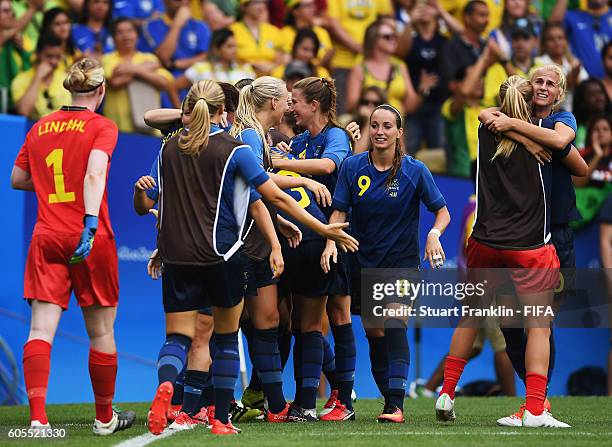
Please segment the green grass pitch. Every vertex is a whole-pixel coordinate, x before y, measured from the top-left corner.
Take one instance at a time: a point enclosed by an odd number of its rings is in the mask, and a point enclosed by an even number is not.
[[[459,398],[456,404],[457,422],[444,424],[436,422],[433,410],[434,399],[406,400],[405,409],[407,420],[405,424],[377,424],[374,419],[382,409],[381,400],[359,400],[355,405],[357,421],[340,423],[322,422],[307,424],[273,424],[254,422],[236,424],[243,430],[239,436],[213,436],[203,426],[154,441],[153,446],[263,446],[267,447],[338,446],[416,447],[421,446],[530,446],[561,446],[590,445],[599,447],[612,444],[612,398],[590,398],[565,397],[551,399],[554,415],[573,426],[569,429],[528,429],[496,427],[495,420],[516,410],[521,402],[520,398]],[[108,437],[96,437],[90,432],[94,413],[93,405],[48,405],[48,415],[53,426],[65,428],[68,433],[67,439],[43,442],[52,446],[83,446],[90,447],[115,445],[148,432],[144,424],[148,404],[144,403],[133,404],[125,403],[120,407],[136,411],[138,416],[135,426],[130,429]],[[28,416],[28,407],[0,407],[0,446],[38,446],[44,443],[38,440],[8,439],[7,427],[24,427]]]

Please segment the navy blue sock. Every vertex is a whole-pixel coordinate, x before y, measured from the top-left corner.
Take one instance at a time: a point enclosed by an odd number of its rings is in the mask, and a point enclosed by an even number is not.
[[[192,341],[190,337],[179,334],[168,334],[159,352],[157,365],[158,379],[158,384],[168,381],[174,384],[178,375],[183,371],[187,362],[187,355]]]
[[[212,366],[213,383],[215,396],[215,418],[225,424],[228,422],[228,416],[233,393],[239,373],[240,363],[238,348],[238,332],[226,334],[215,333],[216,349],[216,354]]]
[[[295,393],[295,397],[293,403],[298,406],[301,406],[302,392],[302,349],[303,345],[301,332],[294,331],[293,334],[295,338],[295,342],[293,350],[294,373],[294,377],[296,384]]]
[[[356,352],[355,339],[352,327],[352,323],[336,326],[331,325],[331,329],[334,339],[335,356],[336,370],[338,382],[339,399],[348,409],[352,410],[352,401],[351,396],[354,383],[356,362]]]
[[[281,361],[281,366],[283,370],[284,370],[290,354],[291,350],[292,334],[287,325],[279,326],[279,330],[278,343]]]
[[[171,405],[181,405],[183,401],[184,389],[185,373],[185,369],[183,369],[176,379],[174,386],[174,390],[171,402]]]
[[[200,408],[206,406],[206,407],[214,405],[214,388],[212,382],[212,374],[209,374],[204,386],[200,402]],[[212,364],[211,366],[211,372],[212,370]]]
[[[270,411],[275,414],[283,410],[286,406],[286,402],[283,395],[282,384],[282,375],[280,355],[278,348],[278,328],[264,330],[254,329],[252,343],[256,368],[262,384],[264,394],[267,398]]]
[[[403,406],[408,376],[410,357],[406,328],[403,322],[395,320],[388,320],[385,324],[385,342],[388,348],[389,368],[389,386],[387,403],[398,407],[403,410]]]
[[[384,337],[368,337],[367,338],[369,345],[369,352],[372,375],[382,396],[386,399],[389,385],[389,374],[388,351]]]
[[[329,342],[325,336],[322,338],[323,346],[323,359],[322,370],[332,390],[338,390],[338,383],[336,369],[335,357],[334,350]]]
[[[205,383],[209,375],[209,371],[187,370],[185,374],[185,381],[182,411],[193,417],[198,412],[201,407],[200,405],[201,397]]]
[[[302,387],[301,406],[305,409],[316,409],[316,400],[317,390],[319,386],[323,360],[323,337],[321,331],[313,331],[311,332],[302,333],[302,372],[301,376],[302,380]]]

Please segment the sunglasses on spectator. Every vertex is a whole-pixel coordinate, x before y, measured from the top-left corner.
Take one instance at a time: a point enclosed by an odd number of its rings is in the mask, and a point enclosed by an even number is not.
[[[362,106],[370,106],[377,107],[383,104],[382,103],[382,102],[378,100],[374,100],[366,98],[364,98],[360,100],[359,105]]]
[[[384,39],[388,41],[396,40],[397,36],[395,34],[391,33],[385,33],[383,34],[379,34],[378,37]]]

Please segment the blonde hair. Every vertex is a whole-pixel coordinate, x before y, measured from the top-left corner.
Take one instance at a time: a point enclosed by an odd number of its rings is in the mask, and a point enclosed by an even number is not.
[[[183,102],[183,109],[191,110],[191,120],[189,126],[189,131],[180,134],[178,145],[181,150],[189,155],[198,156],[203,149],[207,146],[209,140],[211,121],[211,116],[213,116],[220,110],[224,103],[225,97],[222,89],[217,82],[209,80],[203,80],[193,84]]]
[[[514,75],[505,80],[501,85],[499,95],[501,104],[500,111],[512,118],[516,118],[525,121],[530,121],[532,108],[533,88],[530,81],[520,76]],[[509,157],[517,146],[516,142],[502,134],[498,143],[496,152],[492,158],[492,160],[499,156]]]
[[[230,131],[230,135],[236,137],[245,129],[253,127],[263,141],[264,164],[270,165],[269,145],[266,136],[268,129],[264,129],[262,125],[257,118],[256,113],[262,111],[270,99],[275,98],[280,98],[288,93],[284,81],[270,76],[259,77],[249,85],[245,86],[240,92],[238,105],[234,117],[234,122]]]
[[[563,102],[565,98],[567,87],[567,79],[565,74],[560,66],[556,64],[547,64],[542,66],[535,69],[532,73],[530,77],[530,81],[533,82],[537,74],[544,71],[552,72],[556,74],[558,78],[558,86],[560,94],[559,98],[555,100],[555,102],[553,105],[553,109],[558,105]]]
[[[63,82],[63,87],[73,95],[88,95],[92,94],[104,83],[105,79],[104,71],[100,62],[92,58],[83,58],[71,66]]]

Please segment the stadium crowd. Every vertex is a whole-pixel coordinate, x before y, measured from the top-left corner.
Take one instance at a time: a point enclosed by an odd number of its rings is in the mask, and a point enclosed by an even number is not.
[[[335,283],[335,278],[351,277],[340,270],[355,261],[360,266],[418,268],[418,208],[421,200],[436,217],[424,251],[432,266],[441,266],[445,255],[438,239],[450,220],[445,202],[429,171],[471,178],[475,159],[485,146],[478,123],[485,122],[488,130],[532,136],[533,128],[545,127],[541,120],[555,115],[548,133],[540,129],[538,135],[571,136],[554,150],[572,151],[586,168],[567,171],[577,176],[575,229],[600,218],[603,267],[612,267],[612,13],[606,0],[267,0],[212,1],[167,0],[155,1],[68,0],[67,1],[0,1],[1,58],[0,91],[2,112],[16,113],[37,121],[60,108],[62,112],[98,108],[121,132],[152,132],[151,127],[164,132],[164,146],[150,176],[142,176],[136,184],[134,203],[138,214],[147,213],[162,195],[188,198],[190,205],[202,205],[182,182],[194,168],[211,175],[198,178],[205,193],[217,179],[224,195],[226,171],[214,171],[223,153],[240,153],[228,170],[229,183],[240,170],[265,200],[297,221],[278,218],[279,231],[292,243],[292,232],[307,234],[306,226],[325,238],[307,240],[333,281],[307,297],[330,297],[326,300],[296,301],[295,351],[302,360],[297,377],[302,408],[287,405],[279,382],[282,335],[277,318],[266,319],[268,298],[276,304],[276,296],[269,295],[271,282],[246,291],[262,299],[247,301],[254,364],[265,365],[252,379],[270,406],[267,418],[271,422],[317,420],[315,395],[327,347],[321,337],[321,319],[327,310],[336,348],[335,394],[322,420],[354,420],[350,396],[355,367],[354,337],[350,321],[349,285]],[[209,358],[196,350],[194,334],[208,332],[214,319],[217,355],[212,370],[219,433],[238,433],[227,417],[234,384],[227,378],[234,374],[241,291],[229,290],[231,281],[214,291],[198,289],[198,296],[211,294],[214,313],[207,329],[201,332],[193,303],[172,301],[170,295],[181,295],[193,272],[184,265],[201,263],[211,285],[237,273],[230,258],[243,244],[229,244],[223,256],[217,248],[217,217],[231,212],[213,195],[206,201],[218,204],[217,214],[194,225],[170,199],[160,204],[158,248],[165,264],[164,303],[168,335],[157,366],[161,384],[148,417],[149,430],[159,434],[167,424],[167,383],[185,380],[172,415],[178,428],[194,425],[207,393],[193,391],[207,381],[209,365],[193,368],[194,359]],[[367,332],[372,372],[387,402],[378,422],[402,422],[408,348],[404,327],[386,327]],[[248,211],[258,225],[244,238],[244,263],[253,276],[278,276],[274,259],[282,250],[262,201],[249,201]],[[516,337],[516,356],[505,346],[515,371],[526,381],[528,391],[525,411],[551,410],[546,399],[548,355],[533,355],[543,362],[524,365],[527,349],[522,333]],[[444,388],[436,404],[437,418],[454,421],[454,389],[466,362],[475,349],[476,334],[452,344],[444,367]],[[368,223],[375,221],[392,230],[381,243],[395,255],[380,259],[380,247],[363,244],[349,263],[332,240],[356,250],[356,242],[340,230],[350,208],[353,235],[362,241],[377,240]],[[99,435],[117,431],[117,419],[108,402],[97,404],[110,391],[95,388],[97,408],[103,419],[96,420]],[[97,213],[86,213],[83,239],[70,262],[82,262],[91,249],[98,223]],[[214,253],[192,253],[182,235],[212,232]],[[551,72],[559,84],[546,87],[559,92],[563,102],[533,91]],[[323,192],[332,189],[335,210],[320,217],[302,208],[332,200]],[[30,188],[28,151],[37,146],[31,142],[21,150],[22,190]],[[399,209],[376,209],[383,200],[403,194]],[[572,265],[557,247],[551,269]],[[356,121],[363,133],[355,141],[343,128]],[[104,350],[95,354],[98,366],[116,365]],[[280,188],[304,194],[296,199],[301,208],[280,193]],[[396,175],[419,178],[401,191]],[[259,406],[259,401],[232,408],[234,415]],[[532,423],[540,426],[568,427],[555,419]],[[222,131],[227,118],[222,112],[233,113],[229,137]],[[189,367],[179,379],[178,358],[184,364],[189,350]],[[40,342],[27,346],[29,358],[39,355]],[[190,130],[174,137],[166,123]],[[529,124],[532,98],[534,116],[539,115],[541,127]],[[559,248],[574,236],[552,235]],[[232,90],[241,89],[240,100],[230,110]],[[230,191],[244,201],[246,192],[232,183]],[[368,206],[357,204],[372,182]],[[189,161],[174,155],[182,151],[197,156]],[[270,150],[292,146],[292,156]],[[508,106],[500,118],[499,111],[484,110],[499,105]],[[486,251],[473,241],[467,252]],[[388,166],[391,173],[387,178],[375,163]],[[556,107],[576,115],[574,124]],[[497,141],[493,136],[488,145],[497,156]],[[376,378],[378,361],[387,378]],[[269,241],[268,252],[252,242]],[[205,205],[194,215],[211,213]],[[520,254],[543,258],[539,251]],[[546,210],[546,203],[526,204]],[[304,175],[288,176],[280,172],[294,171]],[[549,332],[539,337],[548,345]]]

